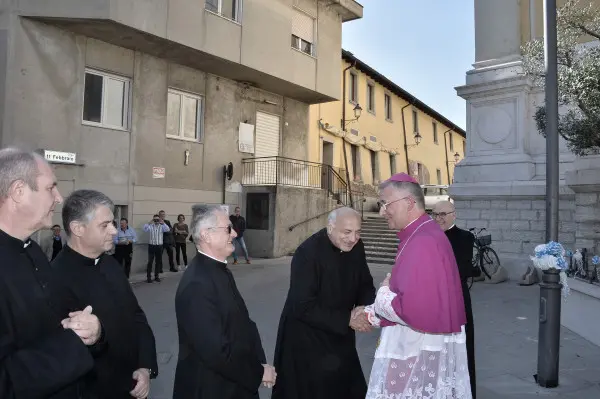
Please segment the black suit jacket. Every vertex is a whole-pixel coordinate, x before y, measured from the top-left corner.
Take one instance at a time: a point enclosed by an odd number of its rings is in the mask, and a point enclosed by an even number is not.
[[[179,355],[175,376],[173,399],[259,399],[258,390],[261,384],[266,361],[264,352],[256,325],[250,318],[246,305],[238,290],[231,272],[226,264],[199,253],[188,266],[179,284],[175,299],[175,303],[179,340]]]
[[[60,321],[69,315],[64,312],[56,312],[54,308],[54,298],[49,289],[49,281],[53,273],[49,261],[36,242],[30,240],[26,248],[24,242],[7,234],[0,230],[0,255],[3,259],[0,263],[0,399],[78,399],[78,379],[92,369],[94,361],[89,349],[73,331],[62,328]]]
[[[142,310],[122,269],[113,256],[103,255],[96,260],[83,256],[66,245],[52,263],[53,271],[51,282],[52,298],[61,315],[81,309],[90,304],[103,327],[103,337],[93,352],[95,368],[82,379],[84,398],[119,399],[131,399],[129,392],[136,385],[131,375],[139,368],[151,369],[151,379],[157,376],[157,357],[154,335]]]
[[[454,226],[445,232],[450,242],[454,252],[459,270],[461,280],[464,284],[471,277],[476,277],[478,274],[477,269],[473,267],[472,260],[473,262],[474,239],[475,241],[474,235],[470,232],[459,228]]]

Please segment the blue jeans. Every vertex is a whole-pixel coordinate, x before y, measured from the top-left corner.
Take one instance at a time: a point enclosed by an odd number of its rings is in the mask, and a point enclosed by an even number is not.
[[[233,255],[234,261],[237,261],[238,257],[237,256],[236,251],[239,245],[242,248],[247,262],[249,259],[247,248],[244,240],[243,236],[241,237],[236,237],[233,242],[234,246],[234,250]]]

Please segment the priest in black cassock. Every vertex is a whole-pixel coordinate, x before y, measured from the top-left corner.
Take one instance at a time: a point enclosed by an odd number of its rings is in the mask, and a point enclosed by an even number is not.
[[[125,275],[116,259],[106,253],[113,245],[113,240],[117,232],[113,223],[114,203],[105,195],[95,190],[77,190],[66,199],[62,211],[63,226],[68,237],[68,243],[52,263],[54,272],[50,284],[55,306],[62,313],[72,312],[86,305],[90,305],[101,321],[103,330],[98,349],[94,354],[94,370],[83,377],[81,383],[81,392],[84,399],[116,399],[147,398],[151,379],[157,376],[157,359],[154,335]]]
[[[53,307],[53,299],[48,289],[52,271],[49,261],[37,243],[29,238],[34,232],[51,226],[55,207],[62,201],[52,169],[41,155],[12,148],[0,150],[0,256],[2,260],[0,264],[0,399],[79,399],[79,379],[93,368],[92,353],[101,334],[100,324],[97,317],[88,311],[69,317],[67,313],[57,313]],[[73,310],[81,311],[82,307]]]
[[[432,215],[436,221],[444,231],[451,244],[458,265],[461,282],[467,322],[465,326],[467,352],[470,382],[471,384],[472,398],[476,399],[476,377],[474,347],[474,322],[472,306],[468,281],[469,277],[478,277],[480,272],[479,268],[473,267],[472,263],[474,243],[474,235],[470,232],[459,228],[455,225],[456,213],[453,203],[446,201],[441,201],[435,205]]]
[[[197,249],[197,254],[186,269],[176,292],[175,303],[179,341],[179,354],[175,375],[173,399],[259,399],[258,389],[262,384],[270,388],[275,383],[276,373],[272,366],[267,364],[259,333],[255,324],[250,318],[246,305],[236,285],[233,275],[227,267],[227,257],[234,251],[233,240],[236,236],[228,216],[218,205],[195,205],[192,209],[190,230]]]
[[[366,260],[364,245],[360,239],[361,215],[351,208],[338,208],[329,215],[328,226],[310,237],[298,247],[292,259],[289,291],[280,320],[275,352],[274,364],[278,374],[278,381],[273,390],[272,399],[365,399],[367,388],[355,344],[355,331],[367,332],[371,328],[362,309],[375,301],[375,288]]]

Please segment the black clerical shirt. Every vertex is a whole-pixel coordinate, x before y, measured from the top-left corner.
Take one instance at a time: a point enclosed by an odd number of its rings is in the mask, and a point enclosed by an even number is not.
[[[0,230],[0,331],[0,399],[40,399],[77,398],[78,379],[93,368],[93,359],[88,348],[72,330],[65,330],[59,322],[69,314],[56,312],[52,298],[49,293],[49,283],[52,273],[49,262],[37,243],[30,240],[24,242]]]

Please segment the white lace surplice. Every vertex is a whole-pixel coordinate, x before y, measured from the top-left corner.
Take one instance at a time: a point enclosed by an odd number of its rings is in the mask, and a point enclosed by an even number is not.
[[[366,399],[472,399],[467,363],[466,340],[464,325],[460,333],[448,334],[428,334],[415,331],[397,316],[390,303],[396,295],[386,287],[381,287],[378,292],[375,303],[365,309],[371,324],[379,327],[380,317],[399,324],[383,328],[372,368]]]

